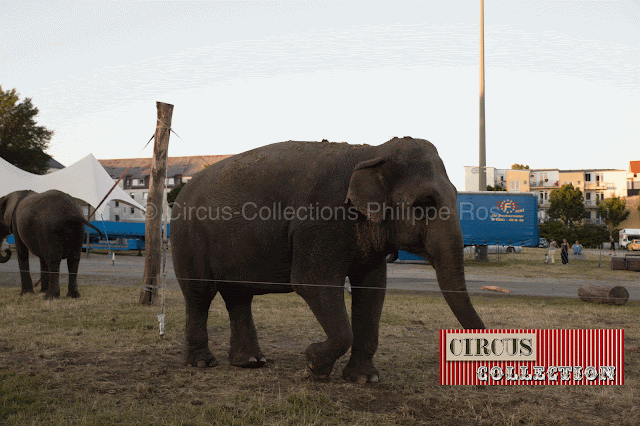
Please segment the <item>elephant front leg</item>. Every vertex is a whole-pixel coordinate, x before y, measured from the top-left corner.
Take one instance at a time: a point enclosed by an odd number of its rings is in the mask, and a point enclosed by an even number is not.
[[[217,361],[209,349],[208,344],[208,337],[207,324],[209,307],[216,293],[205,288],[200,291],[183,290],[185,298],[186,306],[185,341],[186,346],[185,363],[186,365],[200,368],[213,367],[217,365]],[[208,286],[210,283],[200,283],[192,281],[187,284],[180,283],[185,288],[190,285],[196,287],[199,285]]]
[[[80,261],[81,251],[77,251],[79,253],[70,255],[67,259],[67,263],[69,275],[69,280],[67,297],[78,298],[80,297],[77,281],[77,274],[79,266]]]
[[[373,358],[378,346],[379,326],[386,288],[386,262],[383,261],[371,267],[360,265],[349,275],[352,291],[352,320],[354,337],[350,360],[343,371],[343,377],[348,380],[362,383],[379,381],[379,372],[373,364]]]
[[[18,238],[16,237],[15,241],[20,273],[21,285],[21,295],[28,293],[34,293],[33,283],[30,275],[29,256],[29,251],[25,244]]]
[[[231,365],[248,368],[257,368],[261,367],[266,363],[266,359],[262,353],[259,346],[256,329],[252,318],[251,305],[253,295],[236,290],[232,291],[226,291],[221,289],[220,292],[224,299],[229,314],[231,331],[229,357]]]
[[[336,279],[324,281],[312,281],[310,276],[293,276],[292,281],[295,290],[308,304],[327,336],[327,340],[309,345],[305,352],[308,367],[317,379],[328,379],[336,360],[347,352],[352,345],[353,337],[344,301],[343,279]],[[303,284],[313,284],[307,287]],[[294,283],[305,283],[300,285]]]

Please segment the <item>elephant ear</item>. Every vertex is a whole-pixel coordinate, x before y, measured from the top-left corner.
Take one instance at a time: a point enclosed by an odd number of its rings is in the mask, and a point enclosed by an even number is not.
[[[16,191],[5,196],[0,199],[0,219],[5,227],[12,233],[12,230],[14,215],[16,209],[18,205],[31,191]]]
[[[367,216],[368,219],[374,222],[379,222],[383,221],[385,203],[387,202],[387,188],[379,167],[385,163],[385,158],[376,158],[374,159],[361,162],[356,165],[352,174],[345,203],[350,201],[356,207],[358,211]]]

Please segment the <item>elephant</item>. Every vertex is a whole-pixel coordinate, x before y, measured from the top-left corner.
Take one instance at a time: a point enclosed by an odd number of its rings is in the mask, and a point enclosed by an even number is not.
[[[84,218],[80,207],[74,199],[66,193],[56,190],[51,190],[41,193],[25,190],[10,193],[0,199],[0,245],[9,234],[14,234],[21,279],[21,295],[35,292],[29,270],[29,251],[39,258],[41,267],[41,290],[47,299],[57,298],[60,294],[59,279],[60,260],[66,259],[69,273],[68,296],[74,298],[80,297],[77,284],[77,273],[80,260],[85,225],[89,226],[104,236],[99,230]],[[6,263],[11,257],[11,250],[5,250],[5,254],[0,256],[0,263]]]
[[[260,367],[267,362],[259,346],[251,308],[253,297],[260,294],[296,292],[307,303],[326,334],[326,341],[309,344],[305,352],[307,366],[317,379],[328,379],[337,359],[351,349],[350,358],[342,373],[344,379],[357,382],[378,382],[380,377],[372,360],[378,346],[379,326],[386,288],[386,256],[401,249],[424,256],[435,269],[438,282],[447,303],[462,326],[468,329],[484,329],[484,325],[469,299],[464,275],[462,234],[457,209],[457,193],[434,146],[426,140],[396,137],[379,146],[353,145],[345,143],[287,141],[264,146],[219,161],[194,176],[180,192],[172,209],[171,238],[174,269],[185,300],[185,363],[190,366],[211,367],[218,363],[208,346],[207,318],[210,305],[218,291],[227,306],[231,329],[229,359],[231,366]],[[352,296],[351,325],[345,305],[344,284],[347,276],[350,280]]]

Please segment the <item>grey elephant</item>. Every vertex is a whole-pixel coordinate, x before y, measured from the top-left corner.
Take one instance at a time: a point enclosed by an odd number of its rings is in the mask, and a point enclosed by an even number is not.
[[[386,256],[400,248],[426,257],[436,270],[438,282],[446,301],[463,327],[483,330],[484,325],[471,303],[466,288],[463,264],[463,240],[457,212],[457,191],[450,181],[435,147],[428,141],[406,137],[393,139],[379,146],[353,145],[342,143],[289,141],[258,148],[215,163],[194,177],[179,194],[172,210],[171,233],[173,264],[186,304],[186,364],[200,367],[215,366],[217,362],[209,349],[207,327],[208,311],[213,298],[219,292],[225,301],[230,319],[231,335],[229,361],[234,366],[261,367],[266,361],[259,346],[251,309],[252,298],[259,294],[296,292],[306,301],[327,335],[326,341],[310,344],[305,353],[308,367],[317,378],[328,378],[336,360],[351,348],[351,356],[343,372],[344,379],[360,382],[378,382],[379,374],[372,361],[378,345],[379,326],[386,286]],[[352,288],[352,321],[350,325],[344,298],[345,277],[349,278]]]
[[[68,296],[75,298],[80,297],[77,284],[77,275],[80,259],[85,225],[89,226],[105,236],[85,219],[79,206],[73,198],[64,192],[52,190],[41,193],[26,190],[13,192],[0,199],[0,245],[9,234],[14,235],[21,280],[21,294],[35,293],[29,270],[29,251],[39,258],[41,267],[41,291],[45,293],[45,298],[60,297],[59,277],[59,271],[61,260],[66,258],[69,272]],[[0,255],[0,263],[5,263],[10,259],[11,251],[7,249],[4,255]]]

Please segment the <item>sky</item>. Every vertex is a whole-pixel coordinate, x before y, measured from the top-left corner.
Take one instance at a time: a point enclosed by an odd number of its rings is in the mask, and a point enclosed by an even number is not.
[[[66,166],[93,152],[97,159],[151,157],[151,145],[140,152],[156,129],[156,101],[174,104],[172,128],[181,137],[170,136],[169,156],[232,154],[285,140],[330,141],[378,145],[398,135],[430,140],[437,148],[453,184],[464,190],[464,166],[478,165],[479,117],[479,30],[480,0],[393,2],[374,1],[204,2],[90,1],[40,2],[0,0],[0,86],[30,98],[39,109],[38,122],[55,132],[47,152]],[[628,168],[628,161],[640,159],[640,0],[586,1],[484,0],[487,167],[506,168],[517,162],[536,168]]]

